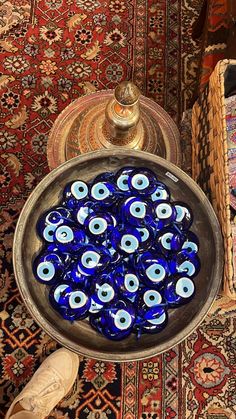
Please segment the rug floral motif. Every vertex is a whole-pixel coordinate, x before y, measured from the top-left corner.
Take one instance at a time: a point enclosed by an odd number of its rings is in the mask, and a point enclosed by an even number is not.
[[[33,6],[34,25],[19,25],[0,42],[2,52],[0,66],[0,183],[1,189],[0,238],[0,323],[0,418],[4,415],[8,406],[46,356],[59,346],[42,331],[30,316],[22,302],[15,282],[12,266],[12,244],[15,225],[26,198],[48,171],[46,152],[48,134],[56,117],[70,102],[83,94],[106,88],[113,89],[121,80],[132,79],[143,93],[156,100],[178,123],[195,87],[195,73],[199,47],[190,38],[190,26],[199,9],[200,2],[189,0],[132,0],[128,2],[121,0],[37,0]],[[68,418],[93,419],[125,419],[194,418],[225,419],[235,417],[235,360],[236,356],[234,304],[228,300],[220,298],[215,304],[214,311],[205,321],[184,343],[162,355],[140,362],[131,362],[123,365],[82,358],[77,380],[71,392],[56,408],[50,417],[56,419]],[[15,1],[11,5],[26,5],[26,1]]]
[[[10,31],[23,25],[28,23],[31,19],[32,15],[33,4],[34,0],[0,0],[0,39],[8,35]]]

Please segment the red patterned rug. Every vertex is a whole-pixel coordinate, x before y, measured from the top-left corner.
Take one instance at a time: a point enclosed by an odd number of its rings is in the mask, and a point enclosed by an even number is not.
[[[4,414],[10,402],[28,380],[40,363],[57,345],[32,320],[19,296],[12,270],[12,244],[15,225],[21,209],[28,195],[48,171],[45,151],[49,131],[56,117],[72,100],[85,93],[106,88],[114,88],[121,80],[132,79],[146,95],[155,99],[178,123],[195,87],[196,70],[199,47],[191,39],[191,25],[200,7],[200,0],[129,0],[30,0],[0,0],[0,26],[11,7],[23,15],[23,6],[30,6],[30,12],[6,30],[0,44],[1,52],[0,75],[0,144],[1,148],[0,165],[1,204],[0,227],[1,240],[0,245],[0,317],[1,321],[0,338],[1,373],[0,382],[0,418]],[[214,307],[214,314],[208,317],[202,326],[182,344],[161,356],[142,362],[121,365],[82,358],[78,378],[71,392],[54,411],[50,418],[127,419],[195,418],[226,419],[235,418],[236,394],[235,368],[236,360],[236,348],[234,306],[230,301],[221,298]],[[9,9],[3,8],[9,2]]]

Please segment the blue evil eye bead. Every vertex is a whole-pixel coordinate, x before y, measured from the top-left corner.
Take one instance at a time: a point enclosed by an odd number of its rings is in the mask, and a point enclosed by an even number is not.
[[[184,274],[188,276],[189,277],[194,277],[199,273],[200,269],[200,261],[198,257],[194,252],[190,253],[185,250],[182,250],[172,257],[170,261],[169,262],[169,266],[171,274]]]
[[[182,230],[188,230],[192,224],[193,220],[193,216],[192,211],[188,205],[184,203],[180,202],[174,202],[173,205],[176,211],[175,220],[174,220]]]
[[[164,294],[165,298],[168,303],[169,306],[174,308],[180,305],[182,305],[189,302],[193,297],[195,293],[195,285],[191,278],[183,274],[181,274],[169,278],[165,285]]]
[[[128,180],[128,183],[131,190],[137,194],[145,195],[150,196],[155,191],[156,187],[157,180],[156,176],[151,170],[143,168],[144,169],[140,168],[141,169],[134,169],[131,174]]]
[[[198,238],[193,232],[189,231],[188,232],[185,236],[185,238],[184,242],[182,246],[182,250],[184,250],[188,253],[190,254],[194,253],[198,253],[199,249],[199,242]]]
[[[99,213],[95,213],[93,214],[88,216],[85,220],[84,224],[87,234],[91,236],[94,240],[102,241],[107,238],[108,238],[113,228],[114,222],[112,218],[109,214]]]
[[[180,251],[185,240],[185,235],[180,232],[180,233],[176,232],[176,230],[172,228],[166,228],[160,231],[156,239],[156,243],[158,246],[158,250],[165,255],[169,255],[172,253]]]
[[[60,251],[64,252],[77,252],[81,247],[81,245],[85,244],[87,241],[87,237],[84,231],[80,229],[72,227],[71,225],[63,224],[58,226],[54,233],[54,239]]]
[[[71,288],[68,284],[61,284],[52,288],[49,294],[49,299],[53,307],[66,319],[71,320],[82,319],[86,317],[91,303],[90,298],[84,291]]]
[[[100,182],[92,183],[92,184],[90,188],[90,199],[91,199],[100,204],[100,206],[105,207],[106,207],[110,206],[116,202],[117,198],[116,194],[117,190],[115,185],[111,182],[103,181],[104,182]]]
[[[104,305],[112,302],[116,296],[117,290],[117,289],[112,277],[108,274],[104,274],[99,277],[95,278],[95,282],[92,288],[92,292],[91,297],[96,304],[104,306]]]
[[[92,313],[89,317],[89,322],[92,328],[94,329],[101,334],[103,334],[103,331],[106,325],[104,317],[104,314],[103,316],[100,310],[102,309],[98,309],[96,312],[94,308],[94,311],[90,312]],[[102,305],[101,307],[103,307]]]
[[[137,197],[130,197],[125,200],[121,206],[121,215],[124,223],[128,221],[131,225],[137,226],[144,225],[152,220],[152,209],[148,204],[148,203]]]
[[[157,182],[156,185],[156,187],[150,198],[152,202],[161,201],[169,201],[170,199],[170,193],[168,188],[163,183],[159,182]]]
[[[137,228],[137,229],[140,234],[141,238],[141,242],[139,248],[139,252],[142,252],[147,250],[151,247],[152,247],[154,239],[154,233],[152,229],[146,225],[146,226],[141,228]]]
[[[132,267],[128,264],[124,262],[118,265],[112,273],[112,276],[117,287],[117,288],[122,295],[122,296],[131,300],[134,301],[138,294],[140,283],[139,279],[136,273]]]
[[[81,248],[77,254],[77,260],[78,268],[80,272],[86,275],[93,275],[103,270],[107,267],[110,262],[111,258],[109,251],[104,247],[100,245],[97,247],[93,245],[86,245]]]
[[[110,241],[111,239],[112,246],[120,252],[125,255],[131,255],[137,252],[139,248],[141,240],[141,237],[139,232],[134,228],[127,228],[122,229],[114,228],[111,234]]]
[[[162,293],[154,289],[145,288],[139,297],[139,303],[138,301],[139,308],[138,313],[144,315],[142,314],[151,308],[151,307],[159,305],[164,303]]]
[[[77,201],[84,200],[88,197],[88,193],[89,191],[87,183],[81,180],[76,180],[67,184],[64,190],[63,195],[64,199],[67,200],[71,198],[75,199]]]
[[[168,314],[166,308],[162,306],[156,306],[154,307],[153,307],[145,314],[144,319],[145,321],[142,327],[141,331],[145,333],[153,334],[161,332],[166,326],[168,322]]]
[[[67,223],[71,218],[71,214],[69,210],[63,207],[54,207],[44,213],[40,218],[37,224],[37,231],[39,236],[46,241],[46,242],[51,243],[53,242],[53,238],[54,232],[58,225],[62,224],[66,219]]]
[[[61,278],[64,272],[65,268],[63,261],[58,254],[54,253],[55,254],[49,254],[40,255],[34,260],[33,265],[33,270],[35,278],[40,282],[47,285],[52,285],[58,282]]]
[[[158,201],[153,204],[155,217],[154,224],[156,227],[158,231],[166,226],[167,226],[174,220],[176,215],[176,211],[172,204],[170,202],[162,201]]]
[[[132,303],[127,300],[120,299],[115,302],[109,305],[108,309],[104,312],[104,316],[107,327],[103,331],[104,335],[111,339],[117,340],[121,339],[125,334],[126,338],[132,331],[132,328],[134,324],[136,315],[134,307]]]
[[[150,287],[156,287],[160,288],[169,275],[169,267],[167,262],[164,256],[160,254],[157,254],[149,252],[143,252],[138,259],[136,267],[139,274],[145,284]]]
[[[129,178],[134,169],[132,166],[132,168],[128,167],[125,167],[117,172],[115,178],[115,182],[119,192],[120,192],[124,195],[130,195],[131,191],[129,184]]]

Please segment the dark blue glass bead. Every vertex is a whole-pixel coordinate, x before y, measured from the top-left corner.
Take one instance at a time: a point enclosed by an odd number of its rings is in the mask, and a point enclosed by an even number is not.
[[[169,306],[174,308],[175,307],[188,303],[193,297],[195,293],[195,285],[193,281],[188,276],[184,274],[179,274],[181,275],[172,276],[165,282],[164,296]]]
[[[188,205],[182,202],[173,202],[172,206],[173,205],[174,206],[176,213],[175,218],[174,222],[175,221],[179,227],[179,228],[183,230],[187,230],[191,227],[193,220],[193,216],[192,211]]]
[[[146,288],[146,287],[139,293],[138,304],[138,315],[142,317],[143,317],[146,312],[150,310],[150,308],[155,306],[166,305],[165,301],[163,297],[163,290],[157,291],[156,289],[152,288]]]
[[[56,253],[52,253],[46,254],[44,253],[35,258],[33,265],[33,270],[35,278],[40,282],[47,285],[52,285],[58,282],[62,277],[64,273],[65,269],[64,262],[60,255]]]
[[[152,247],[154,240],[154,230],[147,225],[146,226],[141,228],[137,228],[137,229],[140,234],[141,238],[141,242],[139,248],[139,252],[147,251],[148,249]]]
[[[107,181],[113,183],[115,180],[115,176],[113,172],[105,172],[101,173],[94,178],[93,183],[102,182]]]
[[[90,298],[84,291],[75,289],[66,284],[61,284],[56,286],[51,289],[49,295],[49,299],[53,307],[66,319],[74,320],[77,319],[83,319],[88,315],[88,311],[91,304]]]
[[[89,320],[91,327],[101,334],[103,334],[103,332],[105,328],[105,321],[104,316],[101,315],[100,310],[94,311],[95,314],[90,314]]]
[[[61,206],[61,207],[57,206],[59,207],[53,207],[49,210],[44,213],[39,219],[37,223],[37,227],[36,227],[38,235],[48,243],[52,243],[53,241],[53,237],[55,229],[61,224],[63,224],[66,220],[66,222],[70,222],[71,220],[71,214],[69,210]]]
[[[176,215],[176,211],[172,204],[170,202],[162,201],[158,201],[153,204],[154,210],[154,220],[153,224],[156,229],[159,230],[167,226],[173,221],[175,220]]]
[[[77,256],[78,269],[83,273],[87,275],[93,275],[105,269],[111,261],[111,257],[109,251],[103,246],[99,244],[99,247],[89,244],[84,246],[78,251]]]
[[[57,227],[57,228],[54,233],[54,240],[58,248],[61,252],[71,252],[73,253],[78,251],[81,247],[83,244],[87,243],[88,239],[84,231],[81,229],[76,228],[66,224],[62,224]]]
[[[162,253],[167,256],[171,254],[172,253],[180,251],[185,240],[185,236],[182,232],[178,233],[174,228],[167,227],[159,232],[156,239],[156,243],[158,250]]]
[[[68,200],[71,198],[77,200],[75,201],[85,200],[88,196],[89,189],[87,183],[81,180],[76,180],[67,184],[64,190],[63,195],[64,200]]]
[[[137,229],[129,227],[127,228],[114,228],[111,234],[110,241],[111,239],[112,246],[120,252],[125,255],[131,255],[138,251],[141,241],[141,236]]]
[[[108,238],[110,234],[114,227],[114,222],[113,218],[108,214],[110,213],[97,213],[97,212],[88,216],[85,220],[84,224],[87,234],[93,238],[93,240],[98,241],[103,241]]]
[[[48,258],[50,258],[50,254],[54,254],[58,255],[65,267],[66,268],[71,261],[72,260],[72,256],[70,253],[66,252],[62,252],[58,249],[57,245],[53,242],[54,243],[46,243],[46,245],[43,249],[41,253],[45,255],[47,255]]]
[[[184,250],[188,253],[197,253],[199,250],[199,242],[198,238],[193,232],[189,231],[188,231],[185,236],[185,238],[184,242],[182,246],[182,250]]]
[[[103,241],[102,244],[109,252],[111,259],[110,263],[112,266],[113,267],[117,265],[120,261],[121,260],[121,256],[117,250],[115,250],[111,243],[110,239],[107,239]]]
[[[144,226],[149,223],[151,222],[153,215],[152,207],[147,202],[143,200],[138,197],[129,197],[122,203],[120,208],[121,214],[122,219],[124,223],[127,222],[132,225],[140,227],[140,226]]]
[[[116,185],[119,191],[120,192],[125,196],[127,195],[128,197],[131,193],[131,189],[130,189],[128,180],[130,176],[134,169],[133,167],[126,167],[121,169],[116,173],[115,180]]]
[[[185,250],[182,250],[172,257],[169,262],[169,266],[171,274],[184,274],[190,277],[194,277],[199,273],[200,269],[200,261],[198,257],[194,252],[190,253]]]
[[[139,274],[145,284],[150,287],[156,287],[160,288],[163,284],[166,279],[169,275],[169,267],[167,261],[163,255],[154,253],[147,251],[140,255],[137,261],[136,267]]]
[[[137,297],[139,289],[140,283],[139,279],[134,269],[128,264],[124,262],[123,262],[116,266],[116,267],[112,273],[112,277],[114,280],[114,282],[122,297],[129,298],[127,299],[133,300]]]
[[[89,193],[90,195],[90,199],[100,204],[101,207],[108,207],[116,203],[117,199],[117,194],[116,196],[117,190],[116,185],[112,183],[107,181],[102,181],[104,182],[98,182],[94,183],[94,182],[91,184]]]
[[[62,279],[63,283],[71,284],[71,285],[75,286],[79,289],[89,290],[91,285],[91,281],[90,276],[83,274],[79,271],[77,262],[73,262],[66,270],[65,274],[64,274]]]
[[[105,311],[104,309],[104,317],[107,328],[104,332],[108,338],[113,338],[117,335],[128,332],[131,333],[133,325],[135,321],[136,314],[135,309],[132,303],[128,300],[122,299],[118,299],[112,305],[111,303]]]
[[[136,322],[134,328],[139,337],[142,333],[148,333],[152,334],[161,332],[166,326],[168,322],[168,315],[166,306],[160,305],[156,305],[151,307],[145,312],[144,313],[142,317],[138,316],[137,315]]]
[[[156,176],[151,170],[143,168],[139,168],[133,170],[128,179],[128,184],[130,189],[137,194],[148,196],[152,195],[156,188],[156,185],[158,181]]]
[[[170,199],[170,193],[168,188],[163,183],[159,182],[157,182],[156,185],[156,187],[150,198],[152,202],[161,201],[169,201]]]
[[[102,274],[102,275],[95,277],[93,280],[92,286],[90,292],[91,290],[91,297],[94,303],[99,306],[104,306],[105,304],[109,304],[113,301],[116,296],[117,292],[117,287],[111,274]],[[91,311],[93,312],[92,309],[91,307]]]

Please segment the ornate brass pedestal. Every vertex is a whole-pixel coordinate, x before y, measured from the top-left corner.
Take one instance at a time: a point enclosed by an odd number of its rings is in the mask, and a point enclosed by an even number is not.
[[[49,137],[47,153],[49,166],[52,170],[60,164],[76,156],[87,152],[104,148],[125,147],[132,149],[147,151],[160,156],[177,165],[181,164],[181,156],[179,140],[179,132],[175,124],[168,114],[158,105],[152,100],[140,95],[139,91],[133,83],[129,82],[123,82],[113,91],[110,90],[97,92],[80,98],[71,103],[57,118],[51,130]]]

